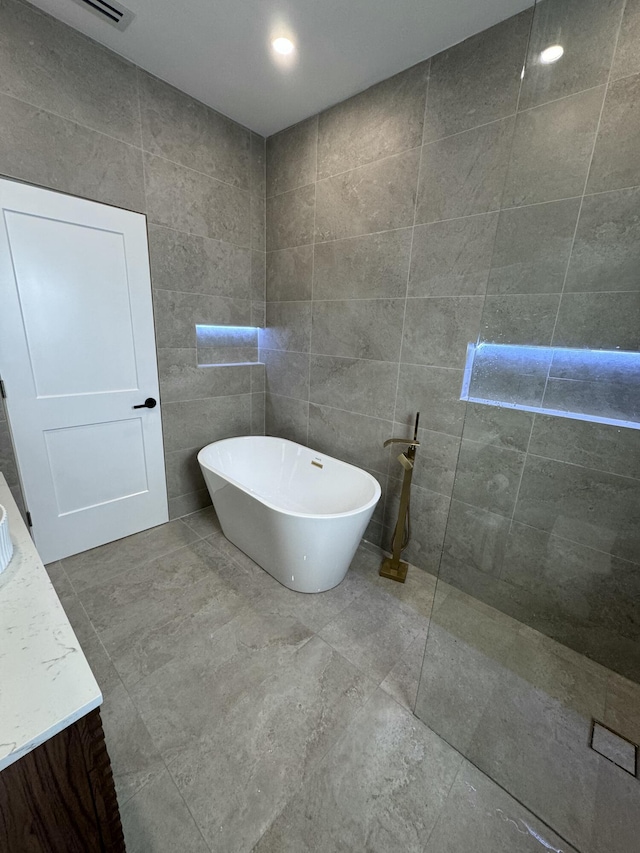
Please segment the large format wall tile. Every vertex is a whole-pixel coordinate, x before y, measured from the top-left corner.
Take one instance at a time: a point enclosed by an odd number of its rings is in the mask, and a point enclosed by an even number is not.
[[[266,310],[266,327],[260,334],[260,346],[271,350],[287,350],[301,352],[308,352],[310,347],[311,327],[311,302],[292,302],[283,302],[267,303]]]
[[[500,213],[487,290],[488,293],[561,293],[573,242],[580,203],[579,198],[504,210]]]
[[[594,423],[537,415],[530,442],[529,453],[604,471],[640,479],[640,430],[626,429],[611,425]]]
[[[169,498],[176,497],[200,491],[206,488],[205,482],[197,459],[197,455],[201,447],[197,447],[174,451],[167,453],[165,458],[167,479],[167,491]]]
[[[374,298],[405,298],[412,240],[412,228],[402,229],[316,244],[314,251],[313,276],[313,299]]]
[[[152,272],[152,286],[157,289],[195,292],[215,296],[246,299],[252,299],[251,265],[252,261],[250,250],[227,242],[187,234],[151,224],[148,228],[150,257]]]
[[[612,71],[612,78],[615,79],[633,74],[640,73],[640,53],[637,48],[640,41],[640,0],[627,0],[617,45]]]
[[[611,83],[607,92],[587,187],[587,192],[597,192],[640,185],[640,74]]]
[[[393,419],[395,402],[398,367],[396,363],[318,355],[312,355],[310,365],[310,401],[316,403],[389,420]]]
[[[249,184],[251,193],[259,197],[265,197],[266,193],[266,139],[251,131],[250,136]]]
[[[267,142],[267,158],[266,195],[271,196],[316,182],[316,154],[318,118],[315,116],[270,137]]]
[[[519,108],[524,109],[567,96],[606,83],[612,60],[620,23],[624,0],[543,0],[536,5]],[[551,45],[560,43],[564,49],[564,54],[560,61],[548,65],[539,61],[540,52]]]
[[[554,346],[637,351],[640,325],[640,299],[637,292],[621,293],[566,293],[562,296],[553,341]]]
[[[266,298],[268,302],[285,301],[302,301],[311,300],[314,257],[314,249],[312,245],[304,245],[292,248],[269,252],[266,257]]]
[[[485,444],[525,452],[528,448],[534,417],[531,413],[512,408],[491,406],[482,404],[468,403],[466,411],[463,433],[463,438]]]
[[[0,6],[0,91],[77,123],[134,145],[140,145],[136,67],[60,22],[22,3],[6,0]]]
[[[220,397],[171,403],[164,403],[163,408],[163,422],[166,453],[185,448],[202,447],[209,443],[228,437],[250,434],[250,393],[238,396]]]
[[[318,131],[318,179],[324,178],[347,171],[370,162],[420,146],[422,139],[425,100],[429,63],[424,62],[406,70],[327,110],[320,115]]]
[[[309,403],[305,400],[282,397],[269,393],[265,397],[265,434],[284,438],[298,443],[305,446],[307,443]]]
[[[504,560],[511,520],[503,515],[453,499],[451,503],[444,546],[441,575],[447,582],[456,584],[454,579],[462,579],[470,570],[490,576],[499,576],[504,566]]]
[[[629,560],[636,560],[640,547],[640,481],[574,465],[528,455],[514,517],[518,521]]]
[[[359,235],[405,227],[413,224],[416,184],[420,151],[412,150],[321,181],[317,182],[316,221],[316,241],[333,240]]]
[[[460,442],[458,438],[450,435],[420,428],[417,433],[420,445],[417,451],[412,483],[422,488],[450,497],[453,487]],[[403,470],[399,465],[394,465],[390,470],[390,477],[397,480],[401,478]],[[401,435],[402,425],[398,424],[394,432]]]
[[[524,453],[464,439],[461,447],[453,492],[453,496],[456,500],[503,515],[510,516],[515,504],[525,459]]]
[[[260,359],[265,364],[266,380],[266,390],[269,394],[273,394],[305,400],[309,400],[309,356],[305,353],[260,349]]]
[[[531,20],[531,10],[527,10],[446,50],[432,58],[428,92],[424,140],[428,142],[496,120],[515,113]]]
[[[250,131],[240,125],[160,80],[140,71],[140,103],[143,147],[147,151],[246,190],[250,189],[249,180]]]
[[[508,118],[472,130],[466,131],[424,146],[422,157],[416,214],[416,223],[425,223],[496,210],[500,206],[512,139],[514,119]]]
[[[384,441],[392,435],[393,424],[389,421],[310,403],[309,408],[309,446],[357,466],[364,467],[385,475],[387,469],[388,451],[383,448]]]
[[[465,363],[467,344],[477,340],[482,312],[483,299],[479,297],[432,297],[408,299],[404,329],[402,349],[402,361],[408,363],[463,368]]]
[[[560,302],[560,294],[546,294],[503,294],[486,296],[480,336],[482,340],[506,344],[550,345]]]
[[[4,175],[70,194],[137,211],[145,209],[141,150],[7,96],[0,95],[0,123],[2,130],[0,137],[0,169]]]
[[[637,678],[640,656],[630,653],[628,642],[638,641],[637,620],[634,615],[639,591],[638,566],[605,553],[514,521],[507,539],[501,576],[504,581],[527,592],[537,612],[531,623],[542,617],[539,627],[554,626],[560,640],[579,651],[584,650],[593,658]],[[629,733],[629,726],[619,721],[618,731]],[[594,642],[585,644],[585,637],[592,634]],[[526,601],[527,597],[518,592],[521,600]]]
[[[283,249],[312,243],[314,238],[314,216],[316,191],[315,184],[289,191],[274,197],[267,199],[266,210],[266,247],[267,251]]]
[[[315,302],[313,308],[311,349],[312,353],[358,358],[366,358],[382,361],[399,361],[403,319],[405,307],[403,300],[394,299],[390,300],[377,299],[375,300],[340,300]]]
[[[250,202],[250,243],[251,249],[261,252],[266,251],[266,199],[251,193]]]
[[[158,347],[196,347],[196,324],[217,325],[250,325],[251,302],[247,300],[235,300],[195,293],[156,290],[153,294],[156,332],[156,343]]]
[[[415,228],[411,259],[408,296],[482,296],[485,292],[490,267],[497,222],[497,213],[449,220]]]
[[[508,207],[579,196],[583,192],[604,95],[604,87],[599,87],[518,114],[511,157],[502,206]]]
[[[148,216],[151,222],[192,234],[224,240],[245,247],[250,247],[250,200],[249,193],[230,185],[164,159],[146,154],[145,159],[145,174]]]
[[[395,420],[408,426],[413,424],[416,412],[420,411],[420,422],[423,427],[458,437],[462,433],[466,404],[460,398],[463,376],[463,370],[444,367],[402,364],[399,373]]]
[[[449,497],[418,486],[412,487],[411,508],[412,538],[403,554],[403,559],[420,568],[433,574],[437,574],[444,540],[450,501]],[[385,525],[386,535],[382,546],[390,550],[393,533],[398,516],[401,485],[399,481],[390,479],[388,495],[385,508]]]
[[[565,291],[640,291],[640,189],[632,189],[594,195],[584,197],[565,286]]]
[[[234,365],[211,368],[198,367],[196,348],[158,348],[158,368],[162,403],[193,399],[250,393],[251,388],[250,368],[244,365]]]

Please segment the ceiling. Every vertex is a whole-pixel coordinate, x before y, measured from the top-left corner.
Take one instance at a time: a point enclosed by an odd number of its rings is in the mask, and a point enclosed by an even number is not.
[[[30,0],[35,5],[187,93],[262,135],[269,135],[346,98],[532,5],[533,0],[125,0],[124,5],[137,16],[125,31],[119,31],[72,0]],[[282,34],[289,37],[298,45],[293,57],[277,62],[270,46],[271,39]]]

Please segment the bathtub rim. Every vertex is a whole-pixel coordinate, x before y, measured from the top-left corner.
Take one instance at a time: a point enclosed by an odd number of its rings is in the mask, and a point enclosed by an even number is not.
[[[254,436],[247,435],[227,438],[212,442],[200,449],[197,455],[197,460],[200,466],[215,474],[258,501],[270,509],[282,514],[297,518],[321,520],[332,520],[352,517],[369,510],[377,505],[382,493],[380,484],[374,476],[364,469],[346,462],[293,441],[275,436]],[[238,481],[203,461],[201,456],[210,446],[253,439],[266,439],[278,442],[283,442],[319,455],[356,471],[370,480],[374,486],[374,496],[366,503],[352,510],[338,513],[310,513],[298,512],[286,509],[273,503],[256,492],[251,490]]]

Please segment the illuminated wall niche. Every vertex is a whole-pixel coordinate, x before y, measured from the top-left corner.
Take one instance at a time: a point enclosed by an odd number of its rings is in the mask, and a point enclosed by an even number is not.
[[[207,367],[258,363],[258,327],[245,326],[211,325],[196,324],[197,363],[199,367]]]
[[[576,349],[553,347],[481,343],[468,345],[461,399],[480,404],[512,408],[636,429],[640,429],[640,352]]]

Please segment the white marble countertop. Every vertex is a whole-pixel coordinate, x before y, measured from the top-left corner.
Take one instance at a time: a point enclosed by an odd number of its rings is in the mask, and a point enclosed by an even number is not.
[[[0,771],[4,769],[102,703],[102,694],[14,501],[4,478],[0,473],[0,502],[8,511],[10,532],[14,547],[13,557],[6,569],[0,575]]]

